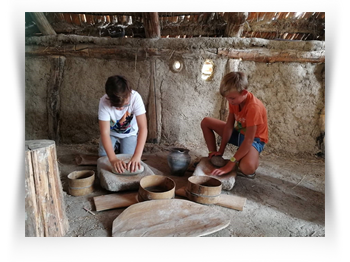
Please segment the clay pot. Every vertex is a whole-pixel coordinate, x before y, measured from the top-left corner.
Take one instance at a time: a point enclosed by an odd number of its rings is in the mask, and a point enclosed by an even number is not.
[[[183,176],[185,173],[191,161],[191,158],[189,154],[189,150],[184,148],[173,148],[169,154],[168,157],[168,164],[171,170],[171,174],[177,176]]]

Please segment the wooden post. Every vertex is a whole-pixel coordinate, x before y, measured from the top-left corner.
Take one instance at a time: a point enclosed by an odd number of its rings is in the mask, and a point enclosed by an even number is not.
[[[147,12],[149,13],[144,13],[142,14],[143,18],[143,23],[144,25],[146,38],[159,38],[161,37],[160,30],[159,17],[157,12]]]
[[[246,12],[238,12],[230,13],[231,12],[223,14],[225,19],[226,19],[227,23],[227,25],[225,31],[225,36],[230,37],[240,37],[243,30],[243,25],[246,20],[248,13]]]
[[[32,11],[31,16],[42,34],[45,35],[56,35],[56,33],[48,21],[44,13],[40,12],[33,12]]]
[[[157,107],[156,103],[157,99],[156,99],[155,80],[155,59],[151,59],[151,70],[150,83],[148,101],[148,111],[147,109],[148,117],[147,115],[148,123],[148,137],[147,141],[151,143],[158,143],[158,134]]]
[[[60,87],[63,81],[63,76],[64,66],[66,58],[62,56],[53,56],[49,58],[51,65],[51,74],[47,90],[47,101],[48,123],[48,128],[49,130],[48,135],[49,139],[54,140],[58,146],[59,142],[59,132],[60,110]]]
[[[25,200],[25,237],[60,237],[65,235],[70,227],[66,215],[62,188],[57,161],[56,149],[54,141],[48,140],[29,140],[25,142]]]

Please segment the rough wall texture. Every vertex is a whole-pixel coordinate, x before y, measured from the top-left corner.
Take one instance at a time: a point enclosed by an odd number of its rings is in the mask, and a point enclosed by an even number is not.
[[[324,79],[323,77],[324,65],[305,63],[301,64],[297,63],[282,63],[266,64],[250,62],[241,63],[239,70],[249,73],[250,90],[266,105],[268,114],[269,130],[269,136],[270,140],[268,146],[276,150],[280,150],[293,153],[304,152],[317,152],[321,150],[317,148],[316,139],[320,134],[319,117],[324,106]]]
[[[61,141],[64,143],[83,143],[99,136],[98,119],[98,108],[99,100],[105,93],[104,88],[107,78],[112,75],[119,74],[123,75],[132,82],[134,89],[140,93],[146,104],[148,97],[149,76],[148,62],[136,63],[136,69],[134,61],[128,62],[110,61],[99,59],[69,58],[66,63],[64,82],[61,91],[61,117],[62,121],[61,126]]]
[[[48,137],[47,103],[46,105],[47,97],[47,85],[49,80],[50,74],[50,63],[46,57],[39,57],[41,58],[29,59],[25,59],[25,83],[26,87],[25,92],[25,140],[34,139],[41,139]]]
[[[201,78],[201,70],[204,59],[200,58],[198,59],[184,59],[185,68],[180,73],[174,73],[166,68],[168,67],[165,61],[157,60],[157,80],[156,85],[160,87],[161,96],[162,132],[162,139],[171,143],[178,142],[182,144],[193,143],[205,143],[202,134],[200,123],[203,118],[207,116],[219,118],[219,111],[221,103],[221,98],[218,87],[222,77],[226,63],[226,59],[218,59],[215,63],[215,71],[214,78],[210,81],[203,81]]]
[[[242,71],[246,72],[249,78],[250,90],[267,106],[270,142],[266,148],[273,151],[282,151],[290,153],[316,153],[320,151],[317,140],[321,132],[319,118],[324,106],[324,64],[300,63],[271,63],[271,64],[241,61],[238,68]],[[200,127],[201,120],[206,116],[219,118],[222,99],[219,93],[219,85],[229,59],[211,54],[207,56],[202,54],[197,56],[191,55],[180,57],[184,64],[183,71],[176,73],[170,70],[170,61],[177,57],[160,57],[152,58],[155,62],[155,83],[157,108],[159,115],[158,123],[161,134],[161,142],[188,144],[204,143]],[[135,89],[141,94],[147,109],[151,72],[151,58],[140,61],[133,60],[125,61],[90,58],[67,57],[64,72],[64,80],[60,89],[61,113],[60,127],[61,143],[82,143],[99,138],[97,113],[99,99],[104,93],[104,85],[108,76],[115,74],[121,74],[127,77],[132,83]],[[50,65],[45,57],[26,57],[26,126],[25,135],[26,139],[42,139],[47,138],[46,90],[50,71]],[[209,82],[201,80],[201,68],[205,58],[212,58],[215,64],[214,78]],[[178,48],[173,43],[173,49]]]

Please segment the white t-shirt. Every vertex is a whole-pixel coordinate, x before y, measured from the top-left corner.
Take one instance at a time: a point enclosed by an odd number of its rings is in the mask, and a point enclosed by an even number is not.
[[[138,127],[136,117],[145,113],[146,113],[145,107],[141,95],[136,91],[132,90],[131,95],[130,101],[130,105],[122,110],[118,110],[114,107],[110,105],[107,94],[100,98],[99,106],[98,119],[102,121],[110,121],[110,134],[114,136],[122,138],[127,137],[138,134]]]

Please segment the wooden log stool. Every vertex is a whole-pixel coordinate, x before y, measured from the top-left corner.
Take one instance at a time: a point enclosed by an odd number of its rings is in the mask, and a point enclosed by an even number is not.
[[[66,217],[63,193],[58,167],[55,142],[50,140],[27,140],[25,143],[25,227],[25,237],[57,237],[64,236],[67,232],[69,228],[68,218]]]

